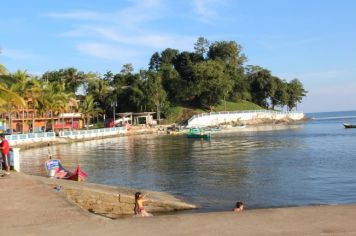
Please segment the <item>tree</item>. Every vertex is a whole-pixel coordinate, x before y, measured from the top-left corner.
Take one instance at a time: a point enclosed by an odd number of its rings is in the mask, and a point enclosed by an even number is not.
[[[161,64],[168,65],[166,64],[172,65],[173,63],[173,62],[179,53],[179,51],[175,49],[168,48],[163,51],[162,51],[160,59],[160,64],[163,65]]]
[[[92,79],[94,80],[90,80],[88,84],[87,93],[88,95],[92,95],[95,101],[99,102],[100,106],[100,107],[105,108],[106,106],[110,106],[110,104],[108,104],[107,105],[106,100],[110,94],[113,90],[113,88],[109,85],[108,81],[107,81],[100,79]]]
[[[194,73],[194,76],[198,82],[196,87],[198,92],[198,99],[201,105],[205,107],[208,107],[211,112],[213,107],[214,106],[219,105],[226,95],[230,92],[231,88],[231,83],[224,72],[224,64],[219,61],[209,60],[196,64],[193,69]]]
[[[210,59],[216,60],[219,59],[223,61],[226,64],[231,66],[236,70],[241,69],[243,64],[246,60],[246,59],[245,55],[241,54],[242,48],[240,45],[233,41],[228,42],[226,41],[219,41],[212,43],[209,48],[208,57]]]
[[[76,93],[79,87],[85,83],[87,78],[87,75],[83,72],[79,71],[76,69],[72,67],[64,69],[61,69],[57,71],[49,71],[44,73],[41,78],[42,81],[54,82],[63,83],[65,84],[65,90],[69,92]]]
[[[203,37],[199,37],[194,45],[195,53],[199,55],[203,58],[205,58],[209,49],[209,44],[210,44],[208,40]]]
[[[80,105],[79,110],[80,114],[81,112],[84,118],[86,128],[88,129],[89,125],[89,121],[90,119],[98,114],[103,112],[104,111],[100,108],[97,108],[93,96],[89,95],[87,97],[86,95],[84,102]]]
[[[114,78],[114,74],[110,71],[108,71],[104,74],[103,79],[104,81],[108,81],[110,84],[112,82]]]
[[[121,74],[126,75],[132,74],[132,73],[134,70],[133,65],[130,63],[126,64],[124,64],[120,72]]]
[[[297,107],[297,103],[300,103],[304,96],[306,96],[307,91],[305,90],[304,89],[303,84],[297,79],[293,79],[293,80],[289,82],[287,86],[288,97],[288,101],[287,105],[290,112],[292,109]]]
[[[149,107],[155,107],[156,109],[157,114],[157,118],[158,124],[160,121],[160,117],[162,105],[166,102],[166,93],[162,85],[161,74],[157,72],[149,71],[147,71],[142,74],[146,79],[145,80],[145,88],[146,96],[148,103]]]
[[[287,84],[288,83],[284,80],[282,80],[277,77],[272,77],[273,81],[274,79],[275,89],[271,97],[271,103],[273,111],[275,107],[276,106],[280,106],[282,107],[286,105],[288,101]]]
[[[0,76],[5,75],[9,74],[8,73],[5,67],[5,65],[4,67],[1,63],[0,66]]]
[[[268,99],[272,96],[274,89],[274,82],[272,78],[272,76],[269,70],[263,68],[258,66],[249,66],[247,69],[247,77],[250,83],[250,89],[252,100],[252,101],[260,106],[267,108],[268,108],[269,104],[268,103]]]
[[[166,91],[168,100],[173,104],[178,104],[182,101],[184,97],[183,88],[183,84],[179,74],[177,70],[170,66],[165,65],[163,66],[162,66],[160,70],[162,81],[162,85],[164,90]]]
[[[160,69],[161,59],[160,61],[160,56],[158,52],[156,52],[151,56],[149,64],[149,70],[159,71],[158,70]]]
[[[2,84],[0,84],[0,111],[4,112],[5,110],[6,112],[9,107],[9,106],[16,105],[25,106],[26,103],[25,102],[21,96],[20,96],[16,93],[12,91]]]

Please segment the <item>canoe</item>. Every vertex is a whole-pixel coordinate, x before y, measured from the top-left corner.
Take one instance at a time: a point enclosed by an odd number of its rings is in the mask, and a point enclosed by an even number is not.
[[[201,133],[203,134],[195,133],[187,133],[187,137],[190,138],[198,138],[209,139],[210,137],[210,132],[209,134],[205,134]]]
[[[52,178],[65,179],[77,181],[85,181],[87,174],[81,170],[79,164],[77,167],[75,171],[73,172],[69,171],[64,168],[59,160],[55,159],[50,159],[46,161],[45,165],[47,176],[51,177]]]
[[[345,128],[356,128],[356,125],[351,124],[347,123],[345,123],[343,124]]]
[[[204,129],[195,128],[191,128],[187,134],[186,134],[188,138],[195,138],[206,139],[210,139],[210,133],[206,133]]]

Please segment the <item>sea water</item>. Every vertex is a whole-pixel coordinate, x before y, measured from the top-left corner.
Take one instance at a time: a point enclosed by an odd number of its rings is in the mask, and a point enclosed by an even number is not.
[[[201,206],[200,211],[218,211],[231,210],[236,201],[243,201],[248,208],[261,208],[329,204],[343,204],[356,203],[356,129],[344,129],[343,123],[356,123],[356,111],[350,112],[316,113],[306,114],[311,120],[282,130],[254,132],[213,133],[210,140],[189,139],[184,136],[152,135],[129,136],[82,142],[43,148],[25,150],[21,152],[21,167],[24,172],[37,175],[45,175],[44,164],[49,152],[61,161],[66,168],[74,169],[78,163],[89,176],[88,182],[142,189],[169,192],[182,199]]]

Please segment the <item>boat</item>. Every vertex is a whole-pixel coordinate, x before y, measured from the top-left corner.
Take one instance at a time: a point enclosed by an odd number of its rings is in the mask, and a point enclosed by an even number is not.
[[[87,174],[81,170],[80,166],[78,164],[75,170],[68,178],[69,180],[78,181],[85,181],[86,177],[87,179]]]
[[[191,128],[187,133],[187,137],[190,138],[197,138],[206,139],[210,139],[210,133],[206,133],[204,129],[195,128]]]
[[[356,125],[351,124],[347,123],[345,123],[343,124],[345,128],[356,128]]]
[[[51,178],[65,179],[69,180],[78,181],[83,181],[87,178],[87,174],[83,171],[81,169],[79,165],[77,167],[74,172],[69,171],[64,168],[59,160],[55,159],[50,159],[46,161],[45,166],[47,175]]]

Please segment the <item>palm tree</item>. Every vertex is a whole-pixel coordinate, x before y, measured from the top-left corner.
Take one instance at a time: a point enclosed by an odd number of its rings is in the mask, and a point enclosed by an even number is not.
[[[7,69],[5,68],[6,67],[1,64],[0,65],[0,77],[2,75],[6,75],[7,73]]]
[[[99,113],[102,113],[102,109],[94,107],[96,106],[93,96],[89,95],[87,96],[86,96],[84,101],[83,103],[79,108],[79,110],[82,114],[84,118],[86,128],[88,129],[89,125],[89,119],[93,117]]]
[[[32,109],[33,110],[32,121],[32,130],[34,133],[35,129],[35,115],[37,112],[37,111],[39,104],[40,99],[43,95],[43,92],[40,81],[35,78],[30,78],[26,83],[25,88],[25,92],[24,97],[27,103],[28,107]]]
[[[51,112],[52,131],[54,131],[54,114],[58,114],[58,120],[60,123],[60,118],[59,114],[70,111],[72,107],[77,108],[77,102],[74,93],[66,92],[64,88],[64,83],[59,82],[54,82],[50,83],[46,82],[43,85],[43,96],[39,98],[38,103],[39,101],[39,108],[40,112]],[[62,121],[64,125],[64,118],[62,114]]]
[[[6,107],[9,107],[11,103],[11,105],[25,105],[25,102],[21,96],[7,88],[5,85],[1,84],[0,85],[0,111],[3,112],[7,111]]]
[[[11,113],[14,106],[26,106],[26,104],[23,98],[18,92],[13,89],[13,85],[17,82],[16,81],[12,76],[8,74],[6,69],[4,66],[0,65],[0,112],[9,112],[10,116],[9,114],[10,129],[12,133],[12,117]]]

